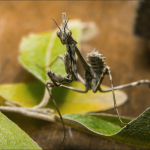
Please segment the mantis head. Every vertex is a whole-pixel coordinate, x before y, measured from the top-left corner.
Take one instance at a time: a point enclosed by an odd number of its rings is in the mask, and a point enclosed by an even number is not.
[[[65,15],[67,14],[63,13],[63,20],[62,29],[59,27],[55,20],[51,18],[55,23],[59,29],[57,32],[57,36],[58,36],[60,40],[63,45],[68,44],[71,38],[72,32],[68,29],[67,24],[69,20],[69,18],[66,23],[66,16]]]

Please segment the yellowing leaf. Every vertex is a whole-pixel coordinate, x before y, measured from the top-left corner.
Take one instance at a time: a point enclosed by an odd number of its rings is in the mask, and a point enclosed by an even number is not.
[[[94,93],[91,91],[90,91],[86,93],[81,93],[77,92],[62,88],[57,88],[57,87],[52,89],[52,93],[54,98],[55,99],[60,111],[62,114],[71,113],[76,113],[81,114],[89,112],[101,111],[109,109],[114,107],[112,92],[104,93],[99,93],[101,92]],[[115,91],[116,97],[117,102],[118,106],[123,104],[126,101],[127,97],[123,92],[119,91]],[[81,83],[77,82],[75,82],[67,85],[72,86],[80,89],[84,89],[84,87]],[[49,104],[50,108],[51,106],[54,110],[55,109],[52,104],[52,101],[50,106]],[[103,86],[101,87],[104,89],[108,88],[109,87]]]
[[[62,114],[71,113],[78,113],[83,114],[83,113],[99,111],[106,110],[114,107],[113,98],[112,99],[112,94],[111,92],[105,93],[99,93],[101,92],[93,93],[94,92],[90,91],[87,93],[80,93],[72,91],[67,89],[61,88],[56,88],[56,87],[52,89],[52,94],[57,104],[59,109]],[[45,86],[43,83],[39,82],[32,82],[30,83],[22,83],[12,84],[0,85],[0,96],[2,97],[1,102],[4,99],[9,101],[14,102],[22,106],[28,107],[32,107],[40,103],[44,95],[44,92]],[[125,94],[123,92],[119,91],[115,91],[116,95],[117,103],[119,105],[123,104],[126,100],[127,98]],[[84,89],[84,87],[81,83],[77,82],[73,82],[75,83],[68,84],[70,85],[77,88]],[[47,107],[52,108],[55,110],[55,108],[51,100]],[[107,88],[103,86],[102,86],[102,88]]]
[[[0,85],[0,96],[3,98],[0,98],[1,101],[5,100],[4,99],[9,101],[14,102],[20,105],[21,106],[32,107],[38,104],[42,100],[44,93],[44,87],[45,87],[43,83],[39,82],[34,82],[32,83],[22,83],[12,84],[8,84]]]

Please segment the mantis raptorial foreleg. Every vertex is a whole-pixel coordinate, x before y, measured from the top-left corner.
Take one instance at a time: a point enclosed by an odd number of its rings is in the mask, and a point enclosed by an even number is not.
[[[66,56],[64,58],[62,55],[58,55],[50,64],[48,67],[52,66],[52,64],[53,66],[55,62],[59,59],[60,59],[64,62],[65,66],[66,74],[67,72],[67,76],[70,80],[74,80],[72,78],[72,67],[69,53],[67,52],[66,51],[64,55]],[[84,79],[81,77],[79,73],[77,73],[77,78],[81,83],[85,84]]]

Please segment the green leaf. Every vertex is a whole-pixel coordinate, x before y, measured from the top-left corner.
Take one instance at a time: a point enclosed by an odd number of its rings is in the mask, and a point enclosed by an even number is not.
[[[121,123],[118,117],[118,115],[109,114],[103,113],[88,113],[88,115],[96,117],[104,120],[112,123],[118,126],[124,127],[123,126],[125,125],[121,124]],[[126,123],[130,122],[133,118],[121,117],[123,122],[127,122]]]
[[[77,92],[62,88],[58,87],[59,88],[55,87],[52,90],[52,94],[56,102],[61,113],[61,114],[72,113],[77,113],[81,114],[85,113],[90,112],[100,111],[108,109],[115,107],[114,106],[113,100],[111,92],[105,93],[99,93],[101,92],[93,93],[94,92],[90,91],[87,93],[77,93]],[[4,100],[6,100],[17,103],[21,106],[30,107],[32,107],[38,104],[39,104],[43,97],[44,93],[45,85],[38,81],[37,82],[25,83],[10,84],[0,85],[0,100],[1,104]],[[127,98],[125,94],[123,92],[119,91],[115,91],[118,106],[123,104],[126,100]],[[84,87],[81,83],[77,82],[75,82],[68,85],[78,88],[83,89],[84,89]],[[55,113],[57,113],[53,104],[51,100],[50,101],[47,107],[55,109]],[[103,90],[104,89],[109,87],[102,86]]]
[[[11,121],[4,115],[1,112],[0,115],[0,149],[34,149],[38,150],[36,149],[41,149],[30,137],[15,124]]]
[[[45,82],[47,77],[46,76],[46,71],[44,66],[46,66],[46,53],[49,43],[50,39],[52,36],[52,32],[44,32],[46,33],[36,34],[31,34],[27,37],[22,40],[20,48],[20,54],[19,59],[24,68],[26,69],[36,77],[43,82]]]
[[[37,34],[31,34],[27,37],[24,37],[21,43],[20,47],[20,51],[19,60],[24,67],[31,73],[41,81],[42,81],[44,84],[47,79],[46,70],[50,64],[59,54],[64,55],[65,51],[66,53],[66,48],[60,41],[58,37],[56,39],[56,31],[50,31],[52,32],[48,32]],[[54,72],[64,76],[65,75],[66,75],[64,63],[62,60],[58,59],[50,68]],[[70,22],[70,28],[73,34],[75,39],[79,40],[81,34],[81,30],[80,25],[81,27],[81,22],[79,21],[75,21],[77,22]]]
[[[149,108],[138,117],[130,122],[130,119],[126,118],[122,118],[123,122],[128,122],[130,124],[122,128],[121,127],[121,123],[118,122],[118,116],[103,114],[84,115],[78,114],[67,114],[63,115],[64,120],[65,124],[66,124],[79,130],[98,136],[103,137],[107,139],[126,144],[133,146],[135,146],[145,148],[150,148],[150,108]]]

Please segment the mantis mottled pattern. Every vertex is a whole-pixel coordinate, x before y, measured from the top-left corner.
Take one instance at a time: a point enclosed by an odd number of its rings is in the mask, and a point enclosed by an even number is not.
[[[61,114],[58,109],[54,100],[51,93],[51,88],[55,86],[57,87],[61,87],[72,90],[78,92],[85,93],[92,89],[92,90],[95,94],[98,91],[103,92],[107,92],[112,91],[113,98],[114,104],[114,108],[116,109],[120,122],[125,125],[128,125],[128,123],[123,123],[120,117],[117,106],[116,101],[115,94],[114,90],[121,89],[133,86],[135,86],[143,84],[148,84],[150,87],[150,81],[148,80],[142,80],[135,82],[115,87],[113,85],[112,77],[110,69],[110,67],[106,65],[105,61],[105,57],[102,57],[102,54],[95,50],[88,54],[87,57],[87,62],[84,58],[76,45],[77,43],[75,39],[73,38],[72,33],[68,28],[66,18],[66,14],[64,13],[63,12],[62,17],[63,22],[62,29],[58,26],[56,22],[55,22],[59,29],[57,32],[57,35],[61,41],[62,45],[66,45],[67,52],[65,53],[65,57],[61,56],[61,55],[56,58],[61,58],[64,62],[67,75],[67,77],[64,77],[57,74],[53,72],[49,69],[48,71],[47,69],[47,74],[51,80],[46,82],[46,86],[49,93],[56,107],[62,121],[64,127],[63,119],[62,118]],[[77,89],[73,87],[67,86],[66,86],[62,84],[64,81],[69,83],[77,79],[81,81],[84,85],[85,86],[85,90]],[[75,51],[84,69],[84,79],[82,79],[82,78],[77,71],[75,53]],[[102,90],[100,86],[105,76],[105,75],[109,75],[110,80],[111,88],[104,90]],[[65,127],[64,130],[64,139],[66,134],[65,131]]]

